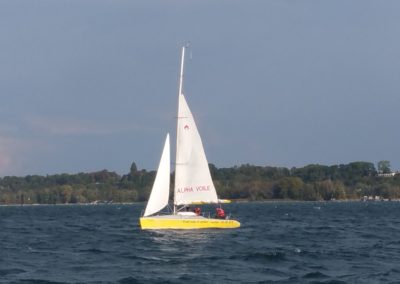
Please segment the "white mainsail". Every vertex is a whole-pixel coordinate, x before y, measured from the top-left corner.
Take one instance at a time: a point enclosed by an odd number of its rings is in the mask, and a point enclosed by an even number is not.
[[[168,203],[169,196],[170,176],[170,150],[169,133],[167,135],[163,150],[159,165],[156,176],[153,186],[144,215],[145,217],[153,214],[158,212],[164,208]]]
[[[175,174],[174,205],[181,205],[199,203],[218,203],[218,197],[212,180],[202,142],[190,109],[183,94],[183,76],[185,53],[185,46],[182,51],[180,74],[180,81],[178,99],[177,137],[176,146],[176,165]]]
[[[213,183],[211,177],[208,164],[201,139],[191,112],[183,94],[179,94],[177,133],[176,167],[175,176],[175,186],[174,191],[175,197],[174,201],[175,205],[180,205],[198,203],[218,203],[218,197]]]

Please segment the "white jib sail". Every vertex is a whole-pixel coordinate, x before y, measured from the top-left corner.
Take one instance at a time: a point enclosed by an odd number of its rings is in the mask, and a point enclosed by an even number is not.
[[[211,176],[208,164],[201,139],[191,112],[183,94],[179,94],[178,112],[177,133],[176,167],[175,178],[175,187],[174,189],[175,197],[174,201],[175,205],[179,205],[197,203],[218,203],[218,199],[214,185]]]
[[[164,208],[168,203],[169,196],[170,176],[170,150],[169,133],[167,135],[163,150],[159,165],[156,176],[153,186],[146,208],[144,215],[145,217],[153,214],[158,212]]]

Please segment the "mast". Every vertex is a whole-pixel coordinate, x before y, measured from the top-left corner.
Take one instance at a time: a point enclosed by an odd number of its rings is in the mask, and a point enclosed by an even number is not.
[[[182,48],[181,63],[180,70],[179,85],[178,102],[177,119],[179,119],[179,96],[183,94],[183,86],[184,68],[185,50],[187,46],[188,45],[184,45]],[[177,206],[175,205],[176,197],[174,193],[174,203],[173,210],[174,214],[176,214]],[[177,150],[178,142],[178,122],[177,125],[177,129],[176,133],[177,137],[176,142],[176,148]],[[177,162],[178,156],[178,152],[176,149],[176,157],[175,161]],[[176,173],[176,165],[175,167],[175,175]]]
[[[180,206],[185,206],[189,204],[208,203],[218,203],[218,198],[215,187],[212,180],[207,160],[201,138],[191,111],[186,101],[183,88],[185,50],[187,46],[182,47],[182,55],[179,90],[178,101],[178,107],[176,139],[176,152],[175,173],[174,196],[174,212],[178,211]]]
[[[184,66],[185,50],[186,46],[183,46],[182,49],[181,63],[180,72],[180,77],[179,88],[179,92],[178,96],[179,95],[183,94],[183,79],[184,73],[183,75],[184,70]]]

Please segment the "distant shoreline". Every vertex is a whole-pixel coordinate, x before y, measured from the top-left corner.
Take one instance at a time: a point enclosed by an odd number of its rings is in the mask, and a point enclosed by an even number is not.
[[[370,200],[364,201],[360,199],[354,199],[332,200],[316,200],[312,201],[308,200],[302,200],[280,199],[270,199],[266,200],[234,200],[229,204],[240,203],[324,203],[347,202],[364,202],[369,203],[392,202],[400,202],[400,199],[382,200]],[[67,203],[45,204],[0,204],[0,207],[4,207],[37,206],[101,206],[124,205],[146,204],[146,200],[145,202],[124,202],[120,203],[116,202],[114,203]],[[212,205],[211,203],[206,205]]]
[[[35,203],[37,204],[0,204],[0,208],[2,206],[6,207],[7,206],[52,206],[78,206],[76,205],[85,206],[97,206],[116,205],[130,205],[144,203],[146,202],[125,202],[123,203],[96,203],[98,204],[92,203],[64,203],[48,204],[42,203],[44,204]]]
[[[373,163],[359,161],[346,164],[328,166],[313,164],[300,168],[288,168],[264,166],[255,166],[247,164],[230,168],[218,168],[211,164],[209,166],[213,181],[218,193],[219,198],[232,200],[234,202],[244,202],[259,201],[264,202],[338,200],[344,201],[351,200],[391,200],[400,199],[400,173],[394,172],[386,173],[376,169]],[[82,204],[105,203],[130,203],[143,202],[148,200],[155,177],[155,171],[138,170],[133,162],[129,173],[121,176],[116,173],[105,170],[89,173],[67,174],[60,174],[44,176],[31,175],[24,177],[7,176],[0,179],[0,204]],[[171,184],[171,194],[175,185]]]

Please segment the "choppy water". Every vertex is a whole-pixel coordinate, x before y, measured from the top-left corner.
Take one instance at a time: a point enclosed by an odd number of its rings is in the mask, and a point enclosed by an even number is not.
[[[242,223],[242,228],[231,230],[165,231],[152,232],[139,230],[138,218],[144,205],[52,206],[28,206],[0,207],[0,283],[246,283],[400,283],[400,202],[363,203],[359,202],[327,203],[268,203],[239,203],[226,206]]]

